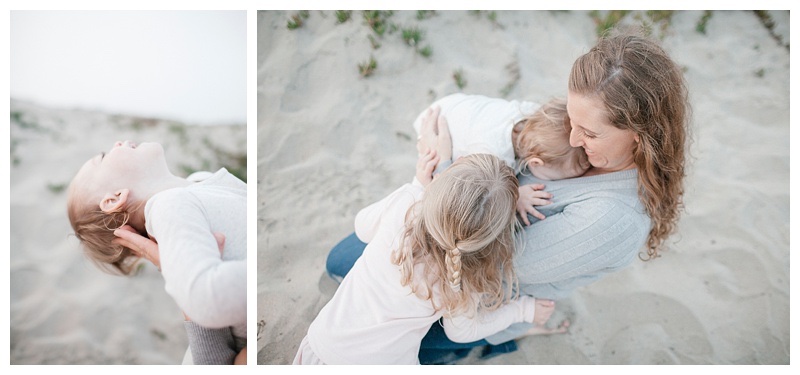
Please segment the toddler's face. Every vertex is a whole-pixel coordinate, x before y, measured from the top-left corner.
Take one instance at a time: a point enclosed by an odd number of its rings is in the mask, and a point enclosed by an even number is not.
[[[132,188],[147,181],[151,177],[159,176],[163,172],[169,173],[162,146],[157,143],[143,143],[139,145],[129,141],[117,141],[108,152],[101,153],[91,158],[83,165],[74,178],[72,183],[82,194],[86,199],[99,199],[105,194],[123,188]]]

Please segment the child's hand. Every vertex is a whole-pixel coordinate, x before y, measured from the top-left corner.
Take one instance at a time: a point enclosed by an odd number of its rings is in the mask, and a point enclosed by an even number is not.
[[[452,139],[449,130],[449,126],[445,117],[440,115],[440,107],[428,108],[425,116],[422,120],[420,132],[417,145],[418,155],[422,156],[430,150],[435,150],[440,157],[441,161],[452,160]]]
[[[111,242],[129,248],[136,255],[149,261],[160,270],[160,258],[158,244],[153,240],[149,238],[141,236],[134,228],[128,225],[124,225],[114,231],[114,235],[118,237]],[[225,238],[224,234],[215,232],[213,235],[217,243],[220,254],[224,251]]]
[[[555,302],[551,300],[539,299],[535,299],[535,305],[534,318],[533,323],[537,326],[543,326],[549,320],[555,309]]]
[[[435,150],[429,150],[424,154],[419,157],[416,169],[416,176],[420,183],[425,187],[432,181],[433,177],[433,172],[437,165],[439,160],[439,158]]]
[[[117,238],[112,241],[115,244],[123,246],[133,251],[136,256],[143,258],[150,262],[160,270],[160,260],[157,242],[153,241],[152,239],[141,236],[134,228],[128,225],[124,225],[114,231],[114,234]]]
[[[528,184],[519,187],[519,199],[517,203],[517,211],[526,226],[531,225],[526,214],[530,214],[540,220],[544,220],[546,217],[533,207],[552,203],[550,200],[554,195],[542,190],[546,186],[542,184]]]

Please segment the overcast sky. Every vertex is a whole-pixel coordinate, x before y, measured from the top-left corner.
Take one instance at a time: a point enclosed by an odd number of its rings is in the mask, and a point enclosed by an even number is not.
[[[234,123],[244,124],[246,120],[246,11],[11,11],[11,74],[10,81],[11,97],[51,106],[102,110],[115,113],[164,118],[197,124]]]

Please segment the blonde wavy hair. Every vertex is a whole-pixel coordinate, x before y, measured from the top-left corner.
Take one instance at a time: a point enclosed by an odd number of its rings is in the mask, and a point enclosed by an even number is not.
[[[71,184],[68,192],[67,213],[75,235],[81,243],[84,253],[99,269],[110,274],[119,275],[132,275],[140,258],[131,249],[111,242],[117,237],[112,233],[116,229],[128,223],[131,213],[141,209],[144,202],[133,204],[131,208],[108,213],[101,210],[99,204],[81,201],[77,187]]]
[[[451,313],[457,312],[470,313],[477,308],[490,310],[498,308],[506,299],[515,298],[517,281],[512,261],[519,239],[520,227],[515,216],[515,207],[518,196],[518,182],[513,170],[498,158],[489,154],[473,154],[461,158],[429,184],[422,199],[409,209],[406,215],[406,225],[401,246],[392,252],[392,262],[401,267],[402,285],[410,285],[416,295],[425,300],[431,300],[435,309],[445,309]],[[424,272],[423,283],[414,282],[415,271]],[[432,291],[440,290],[441,301],[432,301]]]
[[[516,173],[524,173],[532,159],[539,158],[545,163],[564,170],[585,170],[590,167],[587,156],[581,148],[572,147],[569,142],[569,129],[571,128],[566,106],[566,98],[553,98],[542,106],[533,114],[525,119],[515,145],[515,152],[519,160]]]
[[[683,203],[686,151],[689,134],[690,105],[688,99],[688,91],[681,68],[675,63],[658,43],[642,35],[641,30],[614,30],[601,38],[591,50],[577,59],[572,68],[569,80],[569,90],[575,93],[601,99],[605,106],[608,118],[615,127],[633,131],[640,139],[634,151],[634,161],[638,169],[639,197],[653,223],[647,240],[647,260],[658,257],[659,248],[667,237],[675,230]]]

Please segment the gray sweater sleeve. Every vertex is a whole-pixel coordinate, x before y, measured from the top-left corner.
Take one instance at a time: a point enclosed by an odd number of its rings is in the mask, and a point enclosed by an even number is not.
[[[590,284],[605,275],[616,271],[630,264],[643,245],[649,231],[650,221],[647,216],[615,199],[607,197],[596,197],[568,205],[564,210],[530,226],[525,231],[525,247],[515,260],[515,268],[518,273],[522,292],[536,297],[556,300],[568,297],[575,288]]]
[[[559,183],[553,181],[548,183],[555,191],[554,196],[561,199],[550,207],[541,206],[546,219],[534,222],[524,230],[524,246],[515,257],[515,268],[520,284],[520,293],[538,298],[557,300],[569,297],[576,288],[588,285],[611,273],[618,271],[631,263],[642,248],[649,232],[651,221],[644,211],[636,192],[635,171]],[[489,343],[497,344],[516,338],[533,326],[529,324],[515,324],[505,331],[486,338]]]
[[[211,329],[203,327],[191,321],[185,321],[184,326],[188,335],[190,348],[193,359],[193,364],[198,365],[232,365],[235,357],[238,353],[235,349],[234,338],[230,328]]]

